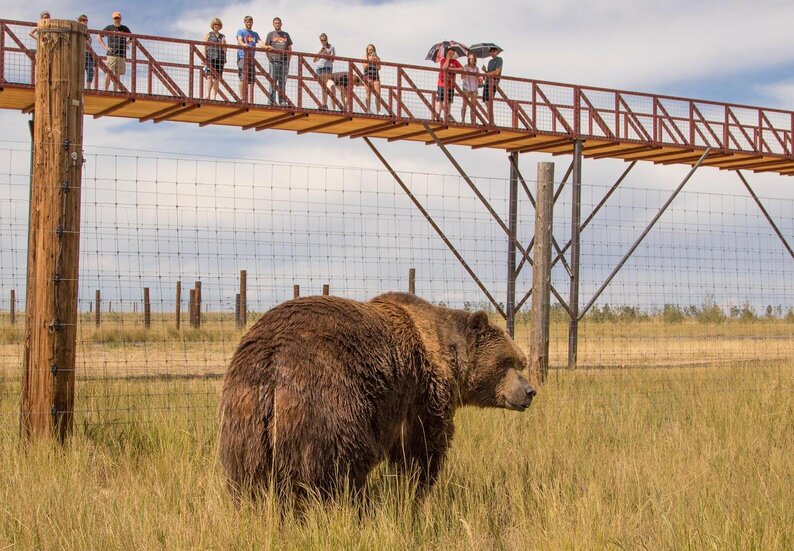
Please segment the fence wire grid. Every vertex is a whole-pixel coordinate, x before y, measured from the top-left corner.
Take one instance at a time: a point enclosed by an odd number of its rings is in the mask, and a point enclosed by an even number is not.
[[[296,295],[330,294],[363,301],[391,290],[408,290],[410,270],[415,270],[416,294],[435,303],[468,310],[485,309],[497,320],[496,310],[388,172],[351,167],[318,166],[247,160],[218,160],[87,148],[82,184],[76,415],[86,423],[128,421],[148,410],[214,416],[219,381],[242,333],[267,309]],[[794,352],[794,262],[750,196],[706,193],[685,188],[579,324],[579,370],[635,368],[760,365],[792,367]],[[30,150],[23,144],[5,143],[0,149],[0,386],[3,396],[0,416],[15,421],[22,374],[30,172]],[[403,180],[503,307],[507,284],[507,237],[460,176],[400,171]],[[672,192],[629,180],[615,192],[582,234],[580,301],[584,307]],[[550,366],[554,371],[567,366],[568,318],[562,307],[552,302]],[[794,199],[762,197],[763,204],[789,242],[794,234]],[[475,184],[503,219],[507,219],[509,179],[475,178]],[[554,210],[554,236],[561,246],[570,240],[571,185],[563,187]],[[526,247],[534,235],[534,209],[519,188],[518,239]],[[585,182],[582,187],[582,220],[605,195],[611,183]],[[529,351],[529,300],[517,312],[516,340]],[[553,285],[567,300],[569,279],[564,262],[557,262],[552,273]],[[517,301],[531,288],[531,267],[525,264],[517,278]],[[625,379],[629,392],[663,392],[648,386],[632,388],[630,378]],[[241,271],[245,271],[246,287],[241,290]]]

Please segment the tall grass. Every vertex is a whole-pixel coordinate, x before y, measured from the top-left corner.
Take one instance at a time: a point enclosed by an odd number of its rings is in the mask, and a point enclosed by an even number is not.
[[[74,438],[62,451],[45,446],[20,447],[15,416],[0,417],[0,548],[147,549],[533,549],[596,548],[703,549],[793,549],[794,541],[794,366],[789,364],[757,368],[650,369],[553,374],[528,413],[465,409],[456,416],[457,434],[439,483],[421,505],[413,504],[409,486],[381,467],[370,479],[372,507],[365,513],[346,500],[310,506],[302,515],[280,508],[273,497],[235,507],[226,493],[217,458],[217,421],[215,413],[220,381],[162,381],[158,399],[144,383],[123,382],[124,396],[102,420],[80,412]],[[88,382],[78,387],[83,403],[115,389]],[[7,381],[0,411],[13,411],[17,388]]]

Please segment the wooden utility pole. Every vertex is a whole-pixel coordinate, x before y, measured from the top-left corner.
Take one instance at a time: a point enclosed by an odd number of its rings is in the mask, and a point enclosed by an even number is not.
[[[23,438],[30,440],[55,437],[62,442],[70,433],[73,419],[78,290],[82,152],[83,97],[86,27],[76,21],[49,19],[39,21],[37,33],[34,140],[34,157],[30,201],[24,370],[20,418],[20,431]]]
[[[16,306],[15,302],[16,302],[15,290],[10,290],[10,324],[15,326],[16,320]]]
[[[247,323],[247,274],[246,270],[240,270],[239,295],[239,310],[238,327],[245,328]]]
[[[196,327],[196,317],[195,313],[196,303],[196,290],[197,289],[193,288],[189,290],[189,323],[191,327]]]
[[[147,287],[143,289],[144,295],[144,322],[145,328],[149,329],[151,325],[151,316],[150,293],[150,289]]]
[[[533,275],[530,346],[530,373],[534,383],[545,382],[548,372],[550,295],[551,277],[551,253],[553,218],[553,194],[554,164],[549,162],[538,163],[535,228],[535,241],[533,255]]]
[[[409,271],[409,281],[408,290],[409,294],[415,294],[415,277],[416,273],[415,268],[410,268]]]
[[[181,317],[181,281],[177,281],[176,284],[175,310],[175,321],[176,329],[178,330],[180,329]]]

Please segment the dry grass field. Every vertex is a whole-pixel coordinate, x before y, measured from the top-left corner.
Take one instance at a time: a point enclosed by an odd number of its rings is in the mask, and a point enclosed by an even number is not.
[[[147,333],[136,319],[124,323],[110,319],[99,331],[86,322],[80,329],[75,436],[64,449],[21,446],[18,437],[20,339],[3,326],[0,355],[0,549],[478,549],[793,549],[794,545],[794,347],[792,325],[779,320],[741,324],[733,321],[711,326],[693,323],[584,324],[580,353],[582,364],[598,369],[554,371],[531,408],[524,414],[492,410],[463,409],[457,414],[455,442],[439,483],[421,505],[413,503],[410,486],[382,468],[370,478],[372,507],[364,512],[348,501],[311,505],[302,515],[280,509],[274,497],[236,507],[228,497],[217,458],[217,403],[221,380],[203,375],[221,372],[240,335],[230,322],[209,318],[203,328],[174,332],[159,318]],[[564,362],[564,326],[553,325],[553,364]],[[518,328],[519,342],[526,338],[525,327]]]

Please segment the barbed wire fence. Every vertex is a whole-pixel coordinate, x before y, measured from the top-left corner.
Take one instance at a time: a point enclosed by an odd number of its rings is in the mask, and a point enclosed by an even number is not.
[[[243,332],[267,309],[296,295],[329,294],[360,300],[413,285],[419,297],[455,308],[486,309],[498,318],[491,304],[388,172],[370,169],[148,153],[86,148],[82,193],[77,370],[77,418],[88,424],[126,422],[148,412],[213,416],[220,377]],[[758,365],[791,367],[794,357],[794,262],[749,196],[684,190],[580,323],[578,369]],[[0,414],[9,424],[17,420],[24,346],[25,286],[29,202],[30,150],[24,143],[0,143],[0,376],[2,395]],[[401,171],[400,176],[495,297],[505,297],[507,238],[460,176]],[[636,181],[619,188],[582,235],[581,297],[585,305],[670,193]],[[552,305],[550,368],[565,369],[568,333],[567,316],[561,307]],[[794,235],[794,199],[765,197],[763,202],[785,237]],[[474,178],[478,188],[500,214],[508,210],[508,180],[497,178]],[[554,234],[561,244],[570,238],[570,194],[563,188],[554,210]],[[526,245],[532,238],[535,212],[524,196],[519,202],[518,239]],[[588,212],[609,190],[607,183],[583,183],[583,212]],[[529,342],[529,301],[518,312],[515,337],[526,350]],[[518,299],[531,288],[531,269],[525,266],[517,278]],[[568,275],[559,262],[552,271],[553,284],[567,291]]]

